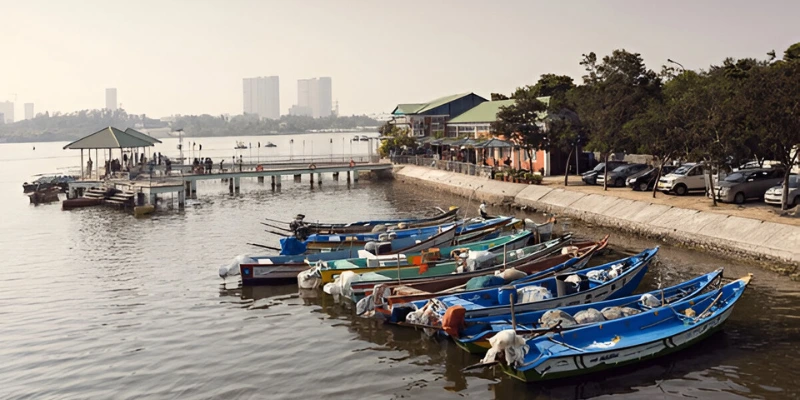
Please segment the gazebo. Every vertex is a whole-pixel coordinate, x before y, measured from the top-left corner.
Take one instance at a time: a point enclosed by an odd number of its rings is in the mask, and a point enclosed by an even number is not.
[[[486,151],[488,150],[490,151],[494,149],[509,149],[515,147],[510,142],[502,140],[496,138],[492,138],[488,140],[474,145],[475,149],[483,149],[483,157],[484,161],[487,157]]]
[[[116,128],[110,126],[71,143],[67,144],[63,149],[81,149],[81,180],[84,176],[83,149],[89,150],[89,156],[91,161],[91,150],[95,149],[95,173],[99,176],[99,166],[98,149],[109,150],[109,160],[111,160],[112,150],[118,148],[121,152],[125,149],[131,149],[151,147],[159,140],[152,138],[139,132],[135,131],[135,133],[124,132]],[[92,175],[90,170],[89,175]],[[141,137],[147,136],[147,138]]]

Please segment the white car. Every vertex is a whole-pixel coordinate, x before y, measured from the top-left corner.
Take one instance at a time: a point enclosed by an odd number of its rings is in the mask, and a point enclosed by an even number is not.
[[[657,185],[657,189],[665,193],[673,192],[680,196],[687,194],[690,191],[705,191],[706,186],[705,182],[705,178],[703,174],[703,165],[700,163],[686,163],[671,173],[660,178]]]
[[[787,200],[787,204],[791,207],[800,205],[800,183],[797,175],[790,175],[789,182],[789,192]],[[764,196],[764,201],[769,204],[781,205],[783,190],[782,185],[778,185],[767,190]]]

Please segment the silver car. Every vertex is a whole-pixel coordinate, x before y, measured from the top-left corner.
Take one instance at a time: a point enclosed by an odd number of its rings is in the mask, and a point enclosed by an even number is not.
[[[800,180],[797,175],[792,174],[789,178],[789,190],[787,200],[787,204],[791,207],[800,205]],[[766,203],[780,205],[782,200],[783,189],[782,182],[780,184],[769,189],[765,194],[764,199]]]
[[[749,169],[736,172],[730,174],[722,181],[716,184],[714,188],[714,194],[719,201],[739,204],[743,204],[747,199],[761,199],[765,194],[768,189],[778,184],[782,181],[784,171],[780,169],[761,168],[759,169]]]

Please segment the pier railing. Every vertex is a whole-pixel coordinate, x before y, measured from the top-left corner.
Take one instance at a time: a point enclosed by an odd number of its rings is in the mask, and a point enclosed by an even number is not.
[[[455,161],[442,160],[431,157],[411,155],[390,156],[390,158],[393,164],[408,164],[428,167],[453,172],[462,173],[467,175],[491,177],[492,167],[473,164]]]

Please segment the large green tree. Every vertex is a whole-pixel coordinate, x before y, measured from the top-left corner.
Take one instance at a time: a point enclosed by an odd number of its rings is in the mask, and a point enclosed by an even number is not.
[[[631,151],[636,148],[636,138],[626,134],[625,126],[639,114],[644,112],[651,98],[658,95],[661,87],[661,78],[651,70],[647,69],[640,54],[629,52],[623,49],[614,51],[611,55],[604,57],[599,63],[595,53],[584,54],[581,64],[585,69],[584,84],[576,89],[575,98],[576,111],[589,132],[587,148],[602,153],[607,164],[611,153]],[[607,179],[603,188],[607,189]],[[608,171],[606,167],[605,174],[607,178]]]
[[[497,115],[497,119],[492,125],[492,131],[502,133],[526,151],[529,160],[533,160],[533,151],[545,148],[546,144],[546,137],[543,125],[542,118],[547,109],[546,105],[537,99],[537,93],[533,86],[525,86],[516,90],[512,98],[516,100],[514,104],[501,107]]]

